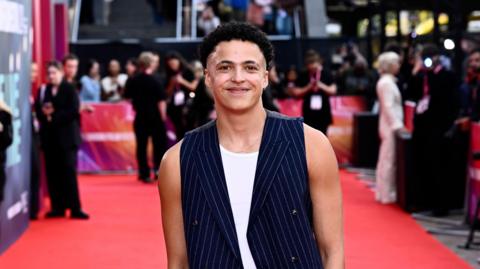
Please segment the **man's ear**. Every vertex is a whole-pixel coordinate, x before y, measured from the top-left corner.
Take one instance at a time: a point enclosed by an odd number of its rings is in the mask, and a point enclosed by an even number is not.
[[[204,81],[207,88],[212,88],[210,87],[211,85],[211,77],[209,73],[207,68],[205,68],[204,71],[204,79],[205,77]]]
[[[262,87],[264,90],[269,84],[269,71],[267,70],[266,69],[263,82]]]

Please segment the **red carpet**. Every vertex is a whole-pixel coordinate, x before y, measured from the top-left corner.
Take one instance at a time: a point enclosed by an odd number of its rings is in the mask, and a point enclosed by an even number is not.
[[[166,268],[166,258],[161,225],[159,201],[155,185],[144,185],[136,181],[133,176],[81,176],[80,181],[84,208],[93,217],[88,221],[78,221],[66,219],[56,220],[40,220],[32,223],[29,229],[19,241],[0,257],[0,269],[28,269],[35,268],[62,269],[93,268],[97,269]],[[425,232],[410,217],[395,206],[380,206],[373,201],[373,194],[361,183],[354,179],[354,175],[342,172],[345,205],[345,234],[347,269],[393,269],[397,268],[420,269],[455,269],[472,268]]]
[[[355,179],[355,174],[342,172],[342,179],[344,202],[345,234],[346,268],[391,269],[456,269],[473,268],[426,232],[407,214],[398,207],[393,205],[382,205],[375,202],[373,193],[361,182]]]

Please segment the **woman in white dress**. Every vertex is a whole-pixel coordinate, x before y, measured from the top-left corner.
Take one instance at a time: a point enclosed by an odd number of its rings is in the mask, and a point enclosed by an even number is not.
[[[398,54],[391,52],[387,52],[380,55],[378,59],[378,70],[381,76],[377,84],[376,88],[380,110],[379,119],[379,134],[381,139],[381,143],[378,161],[376,171],[376,190],[375,197],[377,201],[384,204],[396,202],[396,179],[395,144],[395,132],[400,129],[404,128],[403,119],[403,113],[402,102],[400,92],[397,86],[395,76],[398,72],[400,68],[400,60]]]

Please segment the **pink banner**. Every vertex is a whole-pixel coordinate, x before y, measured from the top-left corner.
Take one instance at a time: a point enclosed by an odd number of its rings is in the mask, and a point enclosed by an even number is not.
[[[367,107],[365,99],[363,97],[355,96],[336,96],[334,97],[330,97],[330,101],[333,119],[333,123],[328,130],[328,137],[337,156],[339,163],[344,164],[352,163],[353,152],[352,154],[353,144],[353,117],[356,112],[365,112]]]
[[[327,135],[334,149],[340,163],[351,163],[352,159],[353,120],[353,115],[357,112],[361,112],[366,110],[366,103],[364,98],[356,96],[336,96],[334,97],[330,97],[330,101],[333,119],[333,124],[329,127]],[[281,113],[289,116],[298,117],[302,115],[302,106],[303,100],[290,98],[291,99],[278,100],[278,105],[279,103]]]
[[[133,122],[135,114],[130,104],[125,102],[114,104],[109,104],[105,103],[91,104],[94,109],[91,113],[83,111],[82,114],[81,125],[83,142],[79,152],[79,159],[78,168],[80,172],[120,171],[132,171],[136,169],[135,148],[135,139],[133,131]]]

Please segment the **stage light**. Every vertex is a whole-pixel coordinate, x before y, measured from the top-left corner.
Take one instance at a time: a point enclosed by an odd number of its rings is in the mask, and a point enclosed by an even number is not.
[[[455,48],[455,44],[453,40],[451,39],[445,39],[444,41],[444,45],[445,49],[449,50],[453,50]]]

